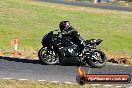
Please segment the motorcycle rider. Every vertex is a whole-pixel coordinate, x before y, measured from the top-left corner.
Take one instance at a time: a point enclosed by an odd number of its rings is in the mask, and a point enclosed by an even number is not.
[[[76,44],[79,46],[80,50],[79,49],[80,54],[81,54],[84,48],[85,44],[83,40],[77,30],[71,26],[69,21],[61,21],[59,25],[60,30],[62,35],[62,39],[64,37],[70,37],[74,42]]]

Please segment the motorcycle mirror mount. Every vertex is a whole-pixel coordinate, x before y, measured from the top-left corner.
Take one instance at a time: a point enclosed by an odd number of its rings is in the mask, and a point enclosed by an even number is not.
[[[55,30],[53,31],[59,31],[59,29]]]

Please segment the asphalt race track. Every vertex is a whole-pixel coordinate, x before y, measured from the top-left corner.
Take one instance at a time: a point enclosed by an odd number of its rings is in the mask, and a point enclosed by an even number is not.
[[[46,2],[59,3],[69,5],[82,6],[88,7],[99,8],[106,9],[115,10],[119,10],[132,12],[132,7],[128,7],[115,5],[99,4],[97,4],[86,2],[76,2],[72,1],[60,0],[33,0],[36,1],[42,1]]]
[[[76,83],[76,75],[77,67],[75,66],[68,66],[52,65],[43,65],[38,61],[40,60],[23,59],[7,57],[0,57],[0,79],[18,79],[25,80],[23,79],[34,80],[42,80],[63,82],[67,82]],[[109,64],[102,68],[91,68],[90,73],[91,74],[130,74],[132,77],[132,66],[124,65],[111,65]],[[128,83],[130,84],[112,84],[116,86],[126,85],[130,87],[131,85],[132,87],[132,82]],[[87,67],[84,69],[89,69],[89,67]]]

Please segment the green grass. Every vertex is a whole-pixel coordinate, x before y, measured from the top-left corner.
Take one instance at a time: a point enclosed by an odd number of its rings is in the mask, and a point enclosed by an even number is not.
[[[10,48],[10,41],[15,38],[19,38],[19,48],[23,48],[29,46],[35,48],[33,49],[37,49],[41,47],[41,39],[44,34],[51,30],[58,29],[58,25],[60,21],[65,20],[69,20],[74,27],[78,30],[84,39],[99,38],[103,39],[104,41],[100,46],[101,49],[108,50],[131,52],[132,50],[132,12],[106,10],[94,8],[82,7],[76,6],[72,6],[57,4],[41,2],[37,2],[28,0],[0,0],[0,48],[6,48],[4,47]]]
[[[32,80],[25,81],[11,80],[0,80],[0,88],[117,88],[114,86],[109,87],[103,86],[94,86],[89,84],[88,86],[88,84],[83,86],[81,86],[77,84],[71,84],[57,83],[48,82],[44,81],[46,82],[31,81]],[[125,88],[127,87],[123,87],[123,86],[120,88]]]

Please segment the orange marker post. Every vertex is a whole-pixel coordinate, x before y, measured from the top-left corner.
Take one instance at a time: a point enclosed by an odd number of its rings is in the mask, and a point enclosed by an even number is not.
[[[3,53],[1,49],[0,50],[0,56],[3,56]]]
[[[14,39],[13,41],[14,47],[13,55],[16,56],[17,56],[17,51],[18,43],[18,39]]]

